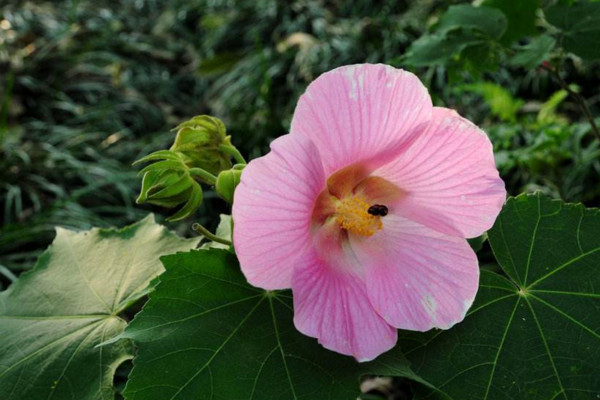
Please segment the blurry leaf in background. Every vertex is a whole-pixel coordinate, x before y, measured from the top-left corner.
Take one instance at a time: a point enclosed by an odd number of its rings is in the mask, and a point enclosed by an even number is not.
[[[182,239],[155,223],[151,215],[143,220],[120,230],[95,229],[78,233],[60,228],[52,245],[39,259],[33,270],[25,274],[5,291],[0,294],[0,335],[2,342],[0,349],[0,396],[3,400],[44,399],[114,400],[113,373],[122,362],[133,357],[132,342],[123,341],[99,348],[95,346],[121,333],[127,324],[120,314],[143,296],[150,281],[163,270],[159,257],[163,255],[194,248],[198,240]]]
[[[480,44],[485,42],[482,38],[478,38],[470,33],[460,30],[449,34],[439,34],[435,33],[421,37],[411,45],[403,61],[408,65],[417,66],[425,66],[442,65],[453,59],[469,46]]]
[[[536,34],[536,12],[540,7],[540,0],[484,0],[482,6],[490,7],[498,9],[503,12],[507,20],[507,27],[505,32],[501,39],[501,43],[509,44],[520,39],[525,36]]]
[[[449,7],[447,12],[442,15],[433,33],[424,35],[411,45],[404,60],[408,64],[414,66],[422,66],[441,65],[459,56],[463,50],[471,46],[482,44],[500,38],[506,29],[507,21],[502,12],[496,9],[487,7],[476,7],[469,5],[458,5]],[[480,53],[475,53],[477,57],[481,58]]]
[[[132,339],[139,349],[124,395],[127,400],[186,400],[194,398],[247,399],[326,399],[354,399],[359,393],[359,378],[366,373],[402,376],[421,381],[411,370],[399,350],[394,350],[370,363],[359,364],[351,357],[340,355],[325,349],[314,339],[301,334],[294,328],[291,291],[264,291],[249,285],[240,271],[234,255],[222,250],[210,249],[177,254],[163,258],[166,270],[147,304],[120,337]]]
[[[436,28],[436,32],[442,34],[446,34],[457,29],[472,30],[475,35],[478,31],[483,33],[491,38],[498,39],[505,33],[507,26],[507,20],[502,11],[486,7],[476,7],[469,5],[456,5],[448,8],[448,10],[442,15]]]
[[[458,88],[458,90],[476,93],[482,96],[485,102],[489,105],[492,115],[497,117],[503,121],[515,122],[517,114],[524,104],[523,99],[514,98],[510,92],[501,86],[490,82],[478,82],[476,83],[463,85]]]
[[[408,359],[413,362],[415,372],[438,388],[439,394],[419,389],[415,399],[493,400],[509,398],[515,400],[546,399],[588,399],[600,394],[600,366],[597,361],[600,357],[600,211],[549,199],[539,193],[509,199],[494,226],[488,233],[490,243],[505,276],[482,269],[480,288],[473,306],[462,323],[447,331],[433,331],[423,335],[408,333],[400,340]]]
[[[240,53],[233,52],[229,53],[224,52],[218,54],[211,58],[204,59],[200,64],[197,71],[202,77],[211,77],[228,72],[234,67],[237,62],[244,56]]]
[[[569,95],[567,91],[562,89],[553,94],[547,101],[542,104],[538,113],[537,117],[537,121],[543,124],[547,124],[549,123],[556,122],[557,118],[556,111],[557,108]],[[575,90],[575,87],[572,88]]]
[[[545,15],[548,22],[553,25],[562,30],[560,38],[560,43],[566,50],[575,54],[585,59],[595,60],[600,58],[600,46],[597,45],[600,41],[600,2],[593,2],[586,0],[580,0],[571,5],[558,3],[544,11]]]
[[[509,64],[516,66],[521,66],[527,69],[532,69],[537,67],[544,61],[548,60],[550,54],[556,45],[556,41],[553,37],[546,35],[541,35],[530,40],[530,43],[524,46],[518,47],[515,55],[510,58]]]

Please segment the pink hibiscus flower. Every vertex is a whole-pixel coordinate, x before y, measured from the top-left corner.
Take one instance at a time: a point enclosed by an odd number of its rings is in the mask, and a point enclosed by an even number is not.
[[[296,107],[290,133],[272,141],[270,153],[249,163],[236,190],[233,208],[235,248],[244,274],[251,284],[268,290],[291,288],[293,292],[295,326],[303,333],[316,338],[326,348],[367,361],[392,348],[397,340],[397,328],[424,331],[434,328],[447,329],[463,319],[475,296],[478,286],[479,270],[476,256],[465,239],[478,236],[491,227],[505,199],[506,192],[495,165],[490,141],[484,132],[452,110],[433,106],[427,90],[414,74],[387,66],[363,64],[341,67],[324,74],[311,83]]]

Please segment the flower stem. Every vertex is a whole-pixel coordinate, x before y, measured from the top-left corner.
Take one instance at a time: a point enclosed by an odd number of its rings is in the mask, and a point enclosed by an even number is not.
[[[568,94],[572,96],[582,111],[586,118],[589,122],[593,133],[600,142],[600,131],[590,110],[584,98],[577,92],[572,89],[564,80],[560,75],[559,71],[554,67],[542,64],[540,67],[550,72],[560,85]]]
[[[219,144],[219,149],[226,153],[230,155],[235,159],[237,163],[243,164],[247,164],[246,160],[244,158],[240,152],[234,146],[230,145],[225,145],[221,144],[220,146]]]
[[[199,223],[195,223],[192,225],[192,229],[196,232],[204,236],[208,239],[215,242],[230,246],[232,245],[232,242],[226,239],[222,238],[219,237],[213,234],[206,228],[200,224]]]
[[[216,183],[217,178],[216,176],[201,168],[191,168],[189,171],[192,176],[200,178],[202,181],[211,185]]]

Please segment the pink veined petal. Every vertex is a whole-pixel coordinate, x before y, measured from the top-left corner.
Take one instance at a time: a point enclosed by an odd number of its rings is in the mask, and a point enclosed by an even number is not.
[[[318,150],[309,139],[285,135],[272,142],[270,153],[249,163],[243,172],[240,183],[236,190],[232,212],[234,223],[233,241],[242,270],[250,284],[269,290],[291,288],[292,269],[295,261],[310,245],[310,218],[315,199],[325,186],[325,178]]]
[[[356,275],[335,266],[328,265],[321,261],[314,251],[302,259],[294,272],[292,287],[294,302],[294,322],[297,329],[304,334],[316,338],[326,348],[344,354],[352,356],[360,362],[371,360],[394,346],[397,340],[397,331],[387,323],[375,312],[368,299],[364,282]]]
[[[390,214],[384,218],[384,228],[371,237],[350,236],[351,244],[357,258],[364,268],[368,296],[376,311],[391,325],[397,328],[421,331],[426,331],[434,327],[447,329],[463,319],[474,298],[478,288],[479,270],[477,258],[465,239],[442,234],[415,222]]]
[[[411,140],[414,128],[430,119],[432,111],[431,99],[426,89],[415,75],[409,72],[380,64],[357,64],[338,68],[323,74],[309,85],[304,95],[300,98],[294,113],[290,131],[292,135],[308,137],[322,150],[323,163],[326,175],[351,164],[367,160],[384,151],[389,151]]]
[[[504,183],[500,178],[494,160],[491,143],[486,134],[476,126],[453,111],[448,109],[435,107],[430,124],[396,160],[375,170],[372,175],[383,177],[398,186],[405,194],[395,206],[398,213],[407,218],[421,223],[440,232],[468,238],[478,236],[492,226],[506,198]]]

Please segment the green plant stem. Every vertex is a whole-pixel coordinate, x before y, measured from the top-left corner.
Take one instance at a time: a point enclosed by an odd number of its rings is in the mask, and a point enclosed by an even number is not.
[[[204,182],[208,184],[214,185],[216,182],[217,178],[216,176],[201,168],[191,168],[189,171],[192,176],[195,177],[199,178]]]
[[[219,147],[220,150],[232,156],[237,162],[238,163],[243,164],[247,164],[246,160],[244,158],[240,152],[234,146],[221,144]]]
[[[571,95],[575,100],[579,107],[582,111],[586,118],[589,122],[593,133],[595,135],[596,139],[600,141],[600,131],[590,110],[584,98],[578,93],[572,89],[570,87],[565,80],[561,77],[559,72],[556,68],[542,64],[540,67],[550,72],[557,81],[561,87]]]
[[[230,246],[232,245],[232,242],[228,240],[219,237],[213,234],[206,228],[200,224],[199,223],[195,223],[192,225],[192,229],[196,232],[204,236],[208,239],[215,242]]]

